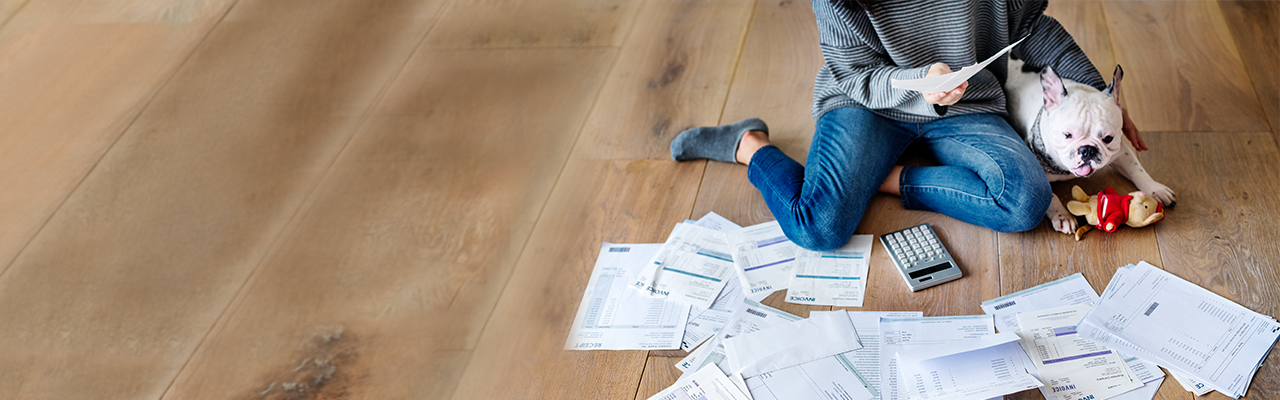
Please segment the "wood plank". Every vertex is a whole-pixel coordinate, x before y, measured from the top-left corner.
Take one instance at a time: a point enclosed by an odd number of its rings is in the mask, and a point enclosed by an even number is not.
[[[512,277],[511,283],[493,314],[454,399],[495,398],[517,392],[523,397],[577,397],[610,398],[635,396],[646,352],[572,352],[561,350],[600,242],[662,242],[674,224],[688,217],[705,162],[675,163],[668,161],[670,135],[653,137],[634,133],[653,126],[654,119],[689,118],[713,123],[720,112],[736,58],[742,30],[750,13],[750,1],[712,2],[669,0],[645,4],[601,92],[561,178]],[[499,388],[484,384],[494,380],[495,370],[499,380],[517,383]],[[512,364],[509,354],[528,354],[527,359]],[[577,280],[576,285],[563,285],[567,276]],[[659,158],[665,161],[642,161],[646,158]]]
[[[704,164],[653,160],[584,160],[571,158],[550,198],[481,337],[453,399],[530,398],[629,398],[635,395],[647,356],[645,351],[568,351],[562,349],[602,242],[625,243],[661,243],[675,224],[689,215]]]
[[[546,0],[533,2],[520,0],[497,0],[478,2],[453,2],[443,14],[443,18],[425,40],[430,48],[520,48],[543,47],[617,47],[621,45],[642,2],[638,0],[614,0],[592,1],[570,0]]]
[[[646,400],[659,392],[675,383],[680,378],[681,372],[673,366],[680,361],[683,357],[671,357],[649,356],[644,367],[644,373],[634,398],[637,400]]]
[[[17,259],[0,281],[0,350],[0,397],[29,399],[104,398],[159,398],[241,287],[354,131],[356,124],[426,32],[432,3],[384,1],[372,5],[341,1],[284,1],[240,2],[213,31]]]
[[[204,2],[185,22],[158,23],[160,16],[150,20],[125,15],[148,15],[167,2],[157,1],[117,4],[113,7],[90,7],[99,3],[84,1],[36,2],[29,5],[13,20],[7,18],[13,2],[0,2],[0,18],[8,22],[0,32],[0,118],[6,122],[0,145],[0,192],[0,276],[25,246],[120,135],[232,4],[229,0]]]
[[[1049,2],[1045,14],[1054,17],[1070,34],[1102,75],[1104,79],[1109,82],[1116,65],[1105,13],[1103,7],[1103,2],[1095,1],[1059,1]]]
[[[1158,1],[1103,3],[1116,59],[1127,70],[1122,93],[1131,116],[1139,129],[1146,131],[1262,131],[1267,129],[1267,122],[1221,10],[1216,2],[1162,2]]]
[[[1280,2],[1272,1],[1220,1],[1220,5],[1256,93],[1262,105],[1276,139],[1280,142],[1280,72],[1280,34]]]
[[[1166,176],[1169,182],[1178,182],[1178,205],[1155,227],[1163,263],[1158,265],[1178,276],[1258,312],[1273,316],[1280,315],[1280,246],[1280,233],[1272,217],[1280,207],[1280,200],[1274,195],[1280,192],[1280,152],[1268,133],[1163,133],[1151,135],[1153,148],[1182,150],[1153,152],[1146,157],[1159,161],[1147,164],[1153,175]],[[1271,356],[1253,379],[1247,398],[1276,399],[1280,393],[1280,366],[1274,357],[1280,349],[1273,347]],[[1213,399],[1227,399],[1216,392],[1211,395]]]
[[[702,1],[696,0],[660,0],[646,3],[640,13],[599,98],[599,104],[589,117],[584,132],[619,131],[606,135],[583,135],[572,156],[576,158],[601,159],[670,159],[670,142],[679,132],[694,126],[715,125],[722,110],[753,4],[751,0]]]
[[[314,194],[302,216],[254,278],[227,318],[201,348],[167,397],[178,399],[246,397],[275,385],[266,398],[295,396],[369,398],[449,398],[563,165],[594,98],[617,52],[612,49],[546,49],[536,50],[427,51],[414,58]],[[290,371],[305,360],[314,329],[340,325],[353,357],[333,363],[334,373],[319,384],[309,383],[305,389],[283,390],[284,383],[304,381]],[[406,393],[405,382],[414,382],[415,390]]]

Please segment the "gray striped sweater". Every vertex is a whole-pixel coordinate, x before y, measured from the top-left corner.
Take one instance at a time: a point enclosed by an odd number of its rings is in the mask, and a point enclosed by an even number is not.
[[[825,63],[816,76],[813,112],[815,119],[833,109],[851,106],[865,108],[891,119],[909,122],[928,122],[941,117],[920,93],[890,87],[890,79],[912,79],[924,77],[930,65],[936,62],[946,63],[955,70],[984,60],[1020,38],[1029,35],[1025,41],[1011,51],[1015,57],[1024,60],[1029,67],[1039,69],[1051,65],[1060,76],[1103,89],[1105,84],[1101,76],[1069,34],[1055,19],[1042,14],[1047,6],[1046,1],[993,0],[930,0],[874,1],[865,9],[854,0],[813,0]],[[945,111],[947,116],[980,113],[1006,114],[1005,97],[1001,85],[1006,76],[1007,65],[1002,56],[968,81],[970,85],[960,101]]]

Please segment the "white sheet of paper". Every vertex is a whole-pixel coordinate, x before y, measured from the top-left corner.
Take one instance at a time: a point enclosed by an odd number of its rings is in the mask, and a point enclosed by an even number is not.
[[[673,349],[679,347],[689,312],[688,304],[648,297],[634,290],[628,289],[630,281],[657,251],[660,244],[618,244],[604,243],[586,288],[565,346],[565,350],[624,350]]]
[[[832,251],[818,252],[800,249],[789,285],[786,301],[790,303],[802,304],[859,307],[863,306],[873,235],[854,235],[844,246]]]
[[[688,321],[684,330],[680,348],[688,352],[713,336],[727,323],[733,311],[712,308],[703,311]]]
[[[696,350],[676,364],[676,368],[687,373],[692,370],[696,370],[708,364],[716,364],[727,374],[732,372],[724,361],[726,355],[723,340],[739,335],[757,331],[766,327],[802,319],[801,317],[759,303],[749,299],[744,299],[724,327],[711,339],[706,342]]]
[[[1174,379],[1183,389],[1196,395],[1197,396],[1201,396],[1213,391],[1214,389],[1194,379],[1182,375],[1174,370],[1170,370],[1169,373]]]
[[[1082,337],[1109,345],[1118,338],[1144,350],[1158,364],[1194,379],[1230,397],[1237,398],[1244,395],[1261,362],[1280,336],[1280,324],[1271,317],[1257,313],[1145,262],[1117,270],[1099,302],[1081,321],[1079,330]]]
[[[869,384],[861,377],[846,354],[840,354],[799,365],[750,377],[745,381],[749,391],[754,400],[822,399],[872,400],[876,396]]]
[[[772,221],[736,230],[726,231],[725,236],[732,254],[741,285],[745,295],[764,294],[787,288],[799,247],[786,238],[778,222]]]
[[[891,79],[891,86],[898,89],[912,90],[924,93],[942,92],[949,91],[959,86],[981,70],[1020,43],[1025,39],[1025,37],[1008,46],[980,63],[965,67],[955,72],[948,74],[930,77],[906,80]]]
[[[746,395],[725,375],[719,369],[707,366],[679,380],[670,387],[650,397],[649,400],[752,400]]]
[[[748,378],[765,373],[803,364],[861,348],[857,334],[846,313],[812,313],[810,318],[772,326],[726,339],[724,343],[726,350],[726,357],[732,372]]]
[[[664,298],[686,303],[699,308],[709,308],[725,286],[727,280],[733,273],[734,266],[722,233],[692,224],[682,223],[677,225],[652,261],[644,267],[633,282],[632,287],[653,297]]]
[[[1100,344],[1081,338],[1077,332],[1077,323],[1092,306],[1091,302],[1068,306],[1018,313],[1021,343],[1034,364],[1040,378],[1049,393],[1064,400],[1097,399],[1107,399],[1143,386],[1143,382],[1130,369],[1121,354]]]
[[[1022,351],[1015,339],[992,346],[924,360],[914,363],[901,363],[905,398],[913,400],[925,399],[936,400],[985,399],[1036,388],[1043,385],[1025,371],[1016,354]],[[980,339],[970,339],[986,344],[993,342]],[[971,347],[961,343],[955,343],[960,346]]]
[[[863,348],[843,355],[852,362],[856,371],[870,386],[874,391],[875,395],[874,399],[878,399],[882,390],[880,371],[881,354],[880,349],[880,318],[911,318],[922,317],[923,313],[918,311],[910,312],[862,312],[846,311],[853,324]]]
[[[1013,332],[1019,330],[1016,313],[1091,302],[1097,304],[1099,297],[1082,274],[1077,273],[1061,279],[1043,284],[1011,294],[982,302],[981,307],[985,313],[994,315],[998,332]]]
[[[907,395],[905,383],[902,379],[897,353],[915,346],[953,343],[995,334],[993,318],[988,315],[903,318],[880,318],[880,354],[881,400],[905,400]]]
[[[719,331],[732,313],[742,302],[744,297],[759,301],[768,296],[768,292],[757,296],[744,296],[737,274],[731,274],[724,287],[713,302],[710,308],[693,307],[684,334],[681,344],[681,350],[690,351]],[[717,231],[722,232],[729,230],[741,229],[740,226],[714,212],[710,212],[699,220],[686,222]]]

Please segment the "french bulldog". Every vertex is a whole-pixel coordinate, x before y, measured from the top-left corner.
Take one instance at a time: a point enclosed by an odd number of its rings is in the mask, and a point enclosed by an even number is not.
[[[1009,122],[1023,137],[1038,159],[1050,182],[1089,177],[1107,165],[1112,165],[1139,189],[1166,206],[1172,206],[1176,200],[1174,191],[1167,186],[1154,180],[1140,163],[1133,146],[1122,132],[1121,87],[1124,70],[1117,64],[1111,83],[1102,92],[1089,85],[1060,78],[1049,66],[1039,73],[1023,70],[1023,61],[1010,58],[1005,86]],[[1073,235],[1077,227],[1077,220],[1055,194],[1046,215],[1055,231]]]

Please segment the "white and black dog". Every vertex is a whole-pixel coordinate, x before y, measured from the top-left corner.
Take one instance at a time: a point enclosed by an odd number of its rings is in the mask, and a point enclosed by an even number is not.
[[[1062,79],[1049,66],[1038,73],[1023,70],[1023,62],[1010,58],[1005,86],[1009,122],[1022,135],[1042,166],[1050,182],[1087,177],[1110,163],[1141,191],[1170,207],[1175,201],[1175,193],[1169,187],[1154,180],[1141,165],[1136,155],[1136,150],[1122,132],[1123,121],[1120,100],[1123,70],[1117,65],[1111,84],[1102,92],[1089,85]],[[1077,227],[1076,217],[1069,213],[1062,201],[1055,196],[1045,215],[1055,230],[1069,234],[1074,233]]]

